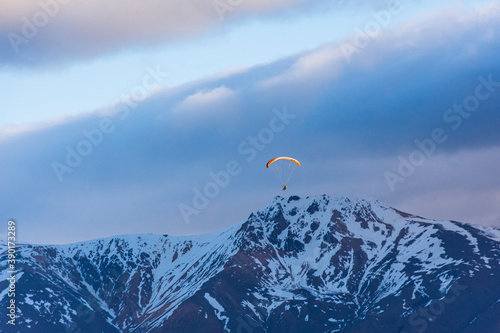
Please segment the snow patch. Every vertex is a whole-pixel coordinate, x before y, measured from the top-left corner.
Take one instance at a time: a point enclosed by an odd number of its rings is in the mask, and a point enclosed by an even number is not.
[[[204,297],[208,302],[215,310],[216,315],[219,320],[225,322],[225,330],[227,330],[227,325],[229,321],[229,318],[221,314],[225,312],[225,310],[223,307],[217,300],[207,293],[205,293]]]

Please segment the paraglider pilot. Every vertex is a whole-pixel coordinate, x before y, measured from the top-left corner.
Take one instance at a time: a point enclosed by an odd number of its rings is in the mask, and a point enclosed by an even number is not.
[[[300,167],[301,166],[299,161],[295,159],[288,157],[276,157],[267,162],[266,167],[267,168],[276,161],[279,160],[287,160],[292,162],[296,164]],[[286,177],[284,173],[280,174],[280,177],[282,181],[283,184],[286,181],[283,179],[288,179],[290,178],[292,169],[291,170],[289,166],[288,168],[288,172]],[[287,185],[283,185],[283,191],[287,189]],[[277,169],[276,167],[276,171],[278,171],[279,165]]]

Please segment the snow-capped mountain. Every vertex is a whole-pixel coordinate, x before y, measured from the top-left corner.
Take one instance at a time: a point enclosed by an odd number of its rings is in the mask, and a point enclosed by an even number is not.
[[[17,250],[17,277],[16,290],[17,318],[15,326],[8,325],[5,314],[0,319],[2,331],[9,332],[305,332],[500,332],[500,230],[451,221],[434,221],[398,211],[375,200],[350,197],[323,197],[276,197],[267,207],[250,215],[248,219],[219,232],[198,236],[175,237],[164,235],[133,235],[114,237],[66,245],[43,246],[21,245]],[[1,246],[0,308],[8,307],[7,249]]]

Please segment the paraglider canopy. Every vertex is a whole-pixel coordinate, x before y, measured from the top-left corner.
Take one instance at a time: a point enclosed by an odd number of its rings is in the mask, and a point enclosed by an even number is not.
[[[283,186],[283,190],[287,190],[287,184],[290,179],[293,172],[295,168],[302,166],[299,161],[293,158],[287,157],[277,157],[270,160],[266,165],[267,168],[271,168],[275,172],[276,176],[280,179]]]
[[[278,160],[286,160],[291,161],[295,163],[300,167],[300,162],[298,160],[288,157],[277,157],[272,159],[267,163],[266,167],[269,168],[269,166],[273,163]]]

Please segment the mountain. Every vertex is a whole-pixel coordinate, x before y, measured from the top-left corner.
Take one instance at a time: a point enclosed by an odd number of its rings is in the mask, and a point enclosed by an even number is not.
[[[405,213],[384,205],[377,200],[352,197],[323,197],[276,197],[267,207],[250,215],[248,219],[221,231],[199,236],[137,235],[120,236],[65,245],[20,245],[17,249],[16,303],[18,314],[15,327],[6,323],[9,318],[2,314],[0,321],[3,332],[243,332],[401,332],[500,332],[500,230],[452,221],[436,221]],[[9,304],[7,274],[7,248],[1,246],[0,308],[5,310]]]

